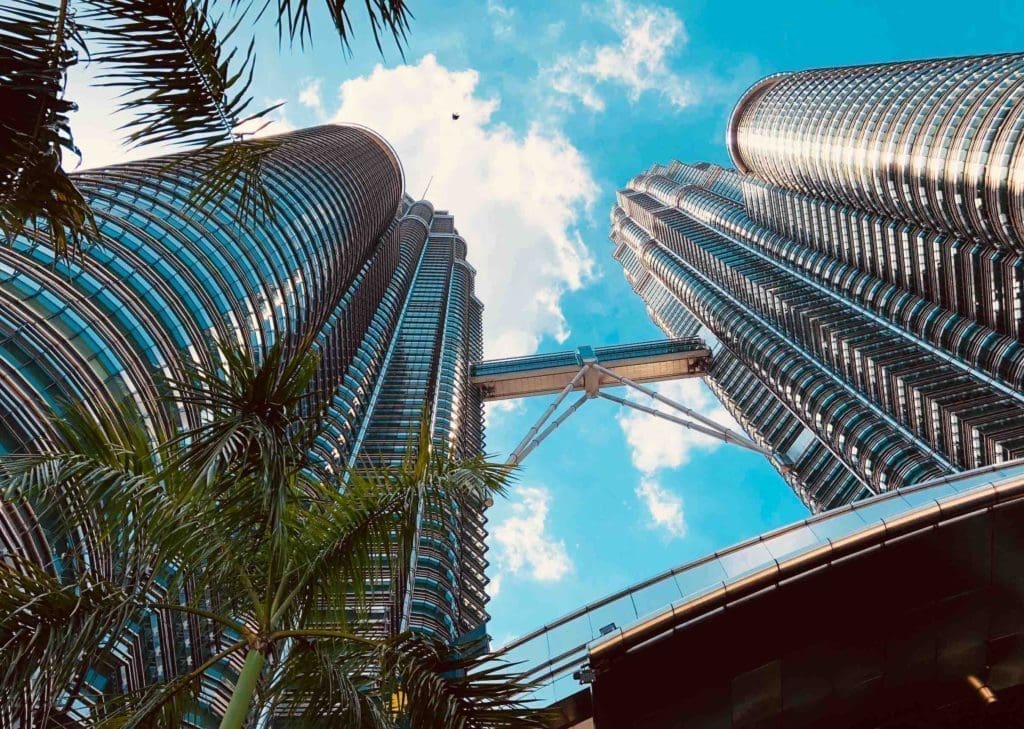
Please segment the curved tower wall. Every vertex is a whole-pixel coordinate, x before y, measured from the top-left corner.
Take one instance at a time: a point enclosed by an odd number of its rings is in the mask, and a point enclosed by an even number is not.
[[[927,478],[1024,456],[1024,247],[1016,219],[1024,210],[1017,139],[1024,122],[1024,54],[811,71],[767,77],[743,96],[730,119],[727,143],[738,172],[703,164],[656,165],[621,190],[612,217],[612,239],[631,285],[644,299],[655,322],[673,336],[696,330],[714,344],[714,358],[708,384],[745,430],[772,454],[781,474],[812,509],[821,510]]]
[[[1024,53],[816,70],[767,77],[748,91],[736,107],[728,127],[729,152],[737,169],[784,188],[1024,253],[1024,147],[1020,139],[1024,124]]]
[[[278,214],[246,227],[236,224],[231,206],[240,204],[236,189],[226,203],[197,210],[188,208],[201,171],[185,154],[76,173],[75,180],[94,209],[101,236],[76,259],[56,264],[45,234],[29,233],[0,248],[0,452],[44,449],[50,441],[49,411],[68,401],[82,401],[99,410],[128,398],[138,404],[155,435],[170,426],[194,426],[198,414],[160,400],[160,378],[179,375],[182,360],[208,360],[213,342],[240,342],[256,357],[284,335],[312,337],[322,356],[313,389],[322,396],[325,430],[314,446],[314,456],[330,467],[352,462],[394,462],[402,455],[428,403],[435,443],[466,456],[482,452],[482,405],[468,384],[468,360],[481,354],[481,305],[473,293],[474,270],[465,263],[466,244],[455,230],[452,216],[403,197],[402,167],[390,146],[371,131],[357,127],[325,126],[284,134],[266,160],[266,185]],[[382,604],[381,625],[418,629],[452,641],[485,623],[484,503],[450,504],[441,515],[426,515],[409,585],[391,586],[403,610]],[[179,619],[157,613],[151,622],[128,634],[118,653],[123,662],[106,670],[107,691],[127,690],[180,673],[217,648]],[[49,540],[29,513],[0,504],[0,540],[5,548],[29,554],[41,564],[50,564]],[[206,680],[202,698],[212,718],[224,709],[231,687],[230,669]]]
[[[158,407],[157,375],[174,375],[183,355],[197,361],[207,356],[210,343],[239,341],[256,354],[286,332],[293,335],[322,332],[398,210],[402,189],[401,166],[385,142],[368,131],[347,127],[322,127],[289,134],[267,161],[266,185],[281,214],[246,227],[236,225],[230,209],[186,210],[199,173],[185,158],[159,158],[80,173],[74,179],[95,212],[101,238],[87,247],[81,257],[56,264],[45,234],[24,235],[0,250],[0,372],[6,393],[15,392],[0,402],[0,445],[6,449],[39,447],[47,435],[40,409],[73,399],[99,407],[130,396],[150,418],[189,424],[189,412],[166,413]]]

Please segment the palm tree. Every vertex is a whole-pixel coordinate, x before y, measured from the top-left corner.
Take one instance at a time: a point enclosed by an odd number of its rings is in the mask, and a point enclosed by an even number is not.
[[[67,72],[84,55],[99,67],[98,83],[122,90],[120,110],[126,113],[126,143],[132,146],[167,143],[200,150],[209,183],[199,197],[223,195],[239,181],[260,215],[268,212],[272,203],[261,187],[261,160],[275,146],[271,143],[244,144],[239,125],[260,126],[274,107],[255,109],[250,91],[255,61],[253,39],[241,37],[253,20],[273,16],[281,42],[305,44],[312,42],[310,0],[5,0],[0,5],[0,228],[9,240],[29,226],[42,226],[60,255],[68,255],[97,232],[90,208],[61,164],[65,152],[79,156],[68,115],[76,105],[64,96]],[[377,48],[382,51],[382,35],[390,34],[401,51],[411,16],[403,0],[363,0]],[[323,0],[321,7],[335,27],[344,50],[348,51],[352,28],[345,0]]]
[[[452,654],[445,646],[408,632],[372,630],[368,611],[407,570],[419,512],[439,501],[502,493],[508,471],[477,457],[460,462],[432,449],[427,428],[421,426],[413,454],[401,467],[333,472],[309,458],[318,420],[311,412],[310,385],[317,367],[316,355],[275,345],[257,366],[241,350],[221,350],[219,371],[190,367],[188,381],[171,384],[174,406],[192,406],[204,414],[201,424],[185,432],[161,435],[159,447],[152,448],[153,435],[130,408],[96,418],[75,407],[55,422],[63,447],[56,453],[9,456],[0,461],[0,486],[4,498],[35,505],[37,517],[54,533],[69,535],[46,569],[9,554],[0,564],[0,704],[32,726],[56,726],[88,674],[116,652],[131,623],[154,612],[196,620],[213,639],[204,662],[174,678],[133,694],[98,697],[95,713],[98,727],[180,726],[183,715],[195,711],[203,676],[226,665],[240,666],[221,729],[251,725],[256,716],[283,713],[298,725],[357,727],[540,727],[540,717],[516,699],[531,687],[519,683],[506,666]]]

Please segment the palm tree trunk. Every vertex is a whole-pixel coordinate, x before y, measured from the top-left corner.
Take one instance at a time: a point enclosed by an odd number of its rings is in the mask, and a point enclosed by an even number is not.
[[[230,701],[220,725],[220,729],[241,729],[249,713],[256,684],[266,659],[265,655],[260,650],[250,649],[236,683]]]

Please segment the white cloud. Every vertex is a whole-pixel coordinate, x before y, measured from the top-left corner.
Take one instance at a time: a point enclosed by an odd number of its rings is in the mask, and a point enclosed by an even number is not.
[[[574,569],[563,540],[556,540],[547,534],[547,518],[549,510],[550,494],[546,489],[538,487],[516,487],[512,494],[516,501],[511,504],[512,514],[493,528],[493,540],[497,559],[503,571],[512,574],[526,573],[535,580],[546,582],[558,581]]]
[[[486,587],[486,591],[488,595],[492,600],[500,594],[502,579],[502,574],[496,571],[491,577]]]
[[[484,418],[486,426],[489,429],[505,421],[508,415],[520,415],[525,412],[525,402],[521,399],[507,399],[503,400],[489,401],[484,403]]]
[[[635,491],[636,495],[643,500],[647,508],[651,521],[650,527],[663,529],[670,538],[681,538],[685,536],[687,530],[684,518],[683,503],[681,497],[665,488],[655,480],[647,477],[641,479],[640,483]]]
[[[617,43],[592,47],[585,44],[574,53],[559,56],[552,65],[542,71],[542,76],[557,93],[578,99],[585,107],[601,112],[605,107],[605,101],[599,87],[603,85],[616,85],[624,88],[631,102],[636,103],[646,92],[657,92],[673,106],[680,109],[694,103],[696,96],[691,83],[671,70],[667,58],[688,41],[684,24],[677,14],[668,8],[631,3],[621,0],[612,0],[605,20],[620,36]]]
[[[477,71],[452,71],[439,64],[433,55],[427,55],[416,64],[386,69],[378,65],[370,75],[343,82],[340,89],[341,105],[332,118],[339,123],[360,123],[379,131],[395,148],[404,166],[407,192],[417,198],[429,184],[428,200],[455,213],[456,226],[469,244],[469,260],[478,269],[477,293],[485,304],[485,349],[488,357],[533,353],[544,334],[563,342],[570,333],[559,303],[564,292],[578,289],[593,277],[594,262],[576,227],[578,218],[596,199],[598,188],[582,155],[561,132],[532,125],[524,135],[491,121],[500,104],[500,98],[479,96]],[[460,113],[460,120],[452,120],[451,113]]]
[[[296,128],[286,116],[284,107],[285,99],[265,99],[263,108],[278,107],[261,118],[250,120],[235,127],[234,132],[238,134],[242,134],[249,138],[259,138],[294,131]]]
[[[688,463],[694,450],[712,450],[721,445],[721,441],[677,424],[639,411],[623,408],[616,417],[629,445],[634,466],[647,476],[662,468],[676,468]],[[700,380],[693,378],[660,383],[653,388],[660,394],[698,412],[731,429],[738,430],[736,423]],[[662,404],[652,403],[657,409],[679,416],[680,415]]]
[[[491,27],[493,34],[497,37],[511,37],[514,33],[514,29],[513,20],[516,14],[515,9],[509,7],[496,0],[488,0],[487,9],[492,21]]]
[[[553,22],[545,26],[543,34],[546,39],[550,41],[556,41],[562,34],[566,27],[565,21],[556,21],[558,22]]]
[[[298,95],[298,99],[301,104],[317,112],[322,112],[323,108],[321,93],[321,79],[317,78],[313,78],[308,80],[300,90]]]

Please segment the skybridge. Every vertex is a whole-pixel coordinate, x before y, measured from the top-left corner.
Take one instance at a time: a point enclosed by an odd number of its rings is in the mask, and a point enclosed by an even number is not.
[[[705,375],[710,364],[711,352],[702,339],[696,337],[598,347],[586,346],[570,351],[479,362],[472,365],[471,382],[480,389],[485,401],[508,399],[559,393],[570,383],[587,362],[599,363],[613,374],[605,374],[595,369],[578,382],[573,383],[573,389],[591,391],[622,384],[615,376],[641,383],[647,383]]]
[[[571,351],[478,362],[471,365],[471,381],[485,401],[491,401],[554,394],[558,395],[508,458],[508,464],[518,464],[545,439],[589,399],[601,398],[669,421],[712,437],[768,456],[773,455],[748,438],[646,386],[651,383],[707,375],[713,353],[701,338],[691,337],[599,347],[583,346]],[[605,392],[612,387],[626,387],[652,398],[669,410],[657,409]],[[557,416],[553,417],[563,403],[575,391],[582,393]]]

